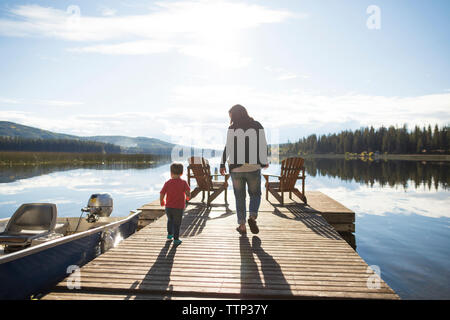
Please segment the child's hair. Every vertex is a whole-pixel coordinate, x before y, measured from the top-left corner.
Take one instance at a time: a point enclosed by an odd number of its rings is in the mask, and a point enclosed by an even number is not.
[[[183,172],[183,164],[179,163],[172,163],[170,167],[170,171],[172,174],[181,175]]]

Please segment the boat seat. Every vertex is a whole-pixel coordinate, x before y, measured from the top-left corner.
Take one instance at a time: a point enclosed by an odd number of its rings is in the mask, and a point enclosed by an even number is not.
[[[0,235],[0,244],[6,245],[23,246],[30,244],[33,239],[40,237],[54,231],[56,223],[57,213],[56,205],[49,203],[30,203],[28,204],[24,204],[20,206],[9,220],[5,230]]]

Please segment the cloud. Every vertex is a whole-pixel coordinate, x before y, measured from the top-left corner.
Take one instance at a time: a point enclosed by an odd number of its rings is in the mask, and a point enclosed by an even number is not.
[[[384,216],[391,214],[409,215],[413,214],[433,218],[450,218],[450,212],[448,209],[448,201],[445,191],[436,192],[417,189],[410,189],[406,191],[402,188],[394,187],[381,187],[378,183],[371,187],[362,184],[355,190],[350,190],[345,187],[330,188],[326,187],[317,189],[342,203],[359,215],[366,215],[364,214]],[[433,209],[430,208],[429,203],[433,203]]]
[[[306,93],[299,91],[288,91],[276,93],[270,93],[243,86],[223,85],[208,85],[204,86],[179,86],[174,90],[173,99],[179,105],[192,110],[191,114],[201,114],[213,121],[217,118],[217,110],[224,109],[237,103],[241,103],[248,108],[250,113],[273,127],[300,126],[311,123],[345,123],[352,120],[356,120],[363,125],[372,125],[376,126],[402,124],[436,123],[444,124],[450,120],[450,94],[437,94],[409,97],[397,97],[375,96],[351,93],[342,95],[322,95]]]
[[[156,137],[174,143],[207,146],[216,148],[223,144],[224,138],[229,120],[227,110],[236,103],[242,104],[249,110],[249,114],[262,123],[268,131],[280,130],[282,142],[295,139],[314,133],[332,133],[347,129],[353,129],[363,126],[383,126],[408,124],[410,128],[416,125],[432,124],[445,125],[450,122],[450,93],[403,97],[374,96],[352,93],[341,95],[323,95],[304,92],[300,90],[289,90],[272,93],[240,85],[183,85],[173,88],[168,101],[158,107],[158,112],[107,112],[103,109],[94,109],[87,114],[73,112],[63,119],[54,117],[51,108],[45,111],[42,107],[39,112],[22,112],[11,110],[0,111],[0,118],[57,132],[86,136],[91,135],[120,135]]]
[[[97,186],[101,186],[103,182],[101,177],[93,176],[92,172],[82,173],[75,171],[73,171],[68,174],[58,173],[31,178],[18,180],[12,183],[0,184],[0,195],[14,195],[26,192],[40,188],[66,188],[72,190],[79,191],[88,188],[92,188]]]
[[[29,118],[31,114],[30,112],[19,111],[13,110],[0,110],[0,119],[9,121],[22,123],[26,122]]]
[[[135,55],[150,54],[168,52],[173,49],[178,47],[178,46],[168,43],[154,41],[148,40],[142,40],[138,41],[123,42],[116,44],[97,45],[91,46],[72,48],[67,49],[72,52],[97,53],[115,55]]]
[[[67,107],[83,105],[85,103],[83,102],[78,101],[60,100],[56,100],[34,99],[16,99],[0,98],[0,104],[19,105],[25,105],[23,104],[30,105],[48,106],[53,107]]]
[[[0,203],[0,207],[2,205],[10,205],[18,203],[15,201],[1,201]]]
[[[283,74],[277,77],[277,80],[281,80],[280,81],[284,80],[288,80],[297,78],[297,75],[293,73],[286,73],[284,74]]]
[[[65,107],[77,106],[85,104],[83,102],[75,101],[55,100],[39,100],[34,103],[36,104],[48,106]]]
[[[53,203],[58,205],[69,204],[75,204],[79,202],[67,199],[58,198],[52,199],[45,198],[37,201],[35,202],[42,203]]]
[[[97,42],[96,44],[69,48],[72,52],[111,54],[150,54],[174,50],[179,53],[213,62],[226,67],[239,67],[247,65],[251,59],[241,53],[237,41],[241,32],[244,30],[258,27],[264,24],[280,23],[289,18],[301,18],[305,15],[291,13],[291,11],[270,9],[264,6],[219,0],[211,1],[197,1],[157,2],[153,10],[145,14],[117,16],[112,8],[101,8],[102,16],[85,16],[79,7],[71,6],[66,10],[57,9],[35,5],[22,5],[9,10],[13,18],[0,18],[0,35],[16,37],[45,37],[77,42]]]
[[[288,71],[283,68],[278,68],[270,66],[266,66],[264,69],[267,71],[276,75],[276,80],[280,81],[293,79],[297,78],[306,79],[310,77],[307,75],[298,75],[292,72]]]
[[[0,104],[17,104],[21,102],[19,100],[6,98],[0,97]]]
[[[178,107],[168,109],[158,115],[164,119],[168,119],[165,134],[174,136],[179,133],[189,132],[188,137],[192,136],[198,139],[206,139],[204,132],[209,131],[208,137],[218,130],[218,134],[226,128],[228,121],[227,110],[233,105],[238,103],[244,105],[248,110],[250,115],[262,123],[266,130],[275,135],[278,129],[280,141],[294,140],[313,133],[323,134],[332,133],[347,129],[354,129],[364,126],[372,126],[376,127],[394,125],[401,126],[406,123],[410,128],[415,125],[434,124],[445,125],[450,122],[450,94],[438,94],[410,97],[394,97],[365,95],[352,93],[341,95],[325,95],[306,93],[299,91],[286,91],[275,93],[270,93],[249,87],[233,85],[205,85],[201,86],[179,86],[172,93],[172,104]],[[175,123],[180,130],[175,132],[170,129],[170,122]],[[178,114],[183,114],[182,119],[173,115]],[[179,138],[186,140],[180,133]]]
[[[100,8],[99,6],[100,13],[101,11],[102,16],[115,16],[117,12],[117,10],[110,8],[102,6]]]
[[[108,135],[122,135],[134,137],[139,136],[156,136],[161,137],[160,132],[164,131],[165,127],[162,120],[157,117],[154,112],[132,112],[104,113],[101,111],[84,114],[79,113],[67,114],[65,118],[58,117],[54,117],[52,110],[46,110],[42,109],[37,112],[30,111],[26,112],[11,110],[0,110],[0,119],[55,132],[83,136]],[[169,139],[165,135],[164,139]]]

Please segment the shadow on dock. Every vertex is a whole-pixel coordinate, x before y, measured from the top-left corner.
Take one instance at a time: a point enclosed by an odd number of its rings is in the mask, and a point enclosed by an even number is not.
[[[201,233],[205,227],[207,221],[209,217],[210,211],[207,207],[201,204],[196,204],[192,207],[185,211],[182,222],[180,233],[180,237],[192,237],[197,235]]]
[[[169,286],[171,273],[175,255],[176,254],[177,246],[173,246],[169,249],[173,241],[166,241],[165,245],[161,250],[156,260],[148,272],[145,276],[140,285],[138,287],[136,281],[130,289],[139,289],[143,291],[156,291],[165,293],[164,299],[170,299],[171,296],[172,286]]]
[[[285,219],[300,221],[306,226],[320,236],[335,240],[339,240],[341,239],[336,231],[330,230],[329,226],[325,219],[318,219],[316,214],[320,213],[309,207],[303,204],[294,203],[296,204],[289,204],[284,206],[292,216],[292,217],[289,216],[280,211],[278,207],[274,207],[273,214]]]
[[[241,278],[241,288],[240,292],[241,298],[244,298],[256,296],[263,294],[267,297],[273,289],[278,295],[281,293],[285,296],[293,296],[291,288],[282,271],[280,266],[276,260],[261,247],[261,239],[257,236],[253,236],[251,245],[247,236],[241,236],[239,240],[240,244],[241,266],[240,270]],[[260,273],[253,254],[254,253],[260,261],[261,265],[261,270],[263,275],[263,279],[261,279]]]
[[[235,213],[231,210],[230,210],[228,205],[215,205],[208,207],[203,203],[190,203],[190,207],[185,212],[180,232],[180,237],[192,237],[198,235],[202,232],[205,227],[208,220],[213,220],[218,219],[225,218]],[[226,212],[219,216],[215,217],[210,216],[212,210],[219,207],[224,207]]]
[[[355,235],[350,232],[339,232],[328,229],[328,224],[325,219],[317,219],[317,215],[321,213],[320,212],[302,203],[293,203],[291,204],[287,204],[283,206],[275,204],[273,204],[274,209],[272,213],[277,216],[285,219],[294,220],[303,222],[306,226],[320,236],[335,240],[338,240],[342,237],[356,252],[356,242]],[[289,214],[285,214],[279,209],[286,208]]]

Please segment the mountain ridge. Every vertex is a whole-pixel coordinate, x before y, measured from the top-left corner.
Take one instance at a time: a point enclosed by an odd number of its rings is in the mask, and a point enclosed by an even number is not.
[[[125,153],[143,153],[166,154],[170,154],[175,144],[164,141],[156,138],[140,137],[132,137],[116,135],[112,136],[79,136],[60,133],[29,126],[9,121],[0,121],[0,136],[16,137],[30,139],[41,139],[45,140],[50,139],[63,139],[89,141],[93,141],[113,144],[121,147],[122,151]]]

